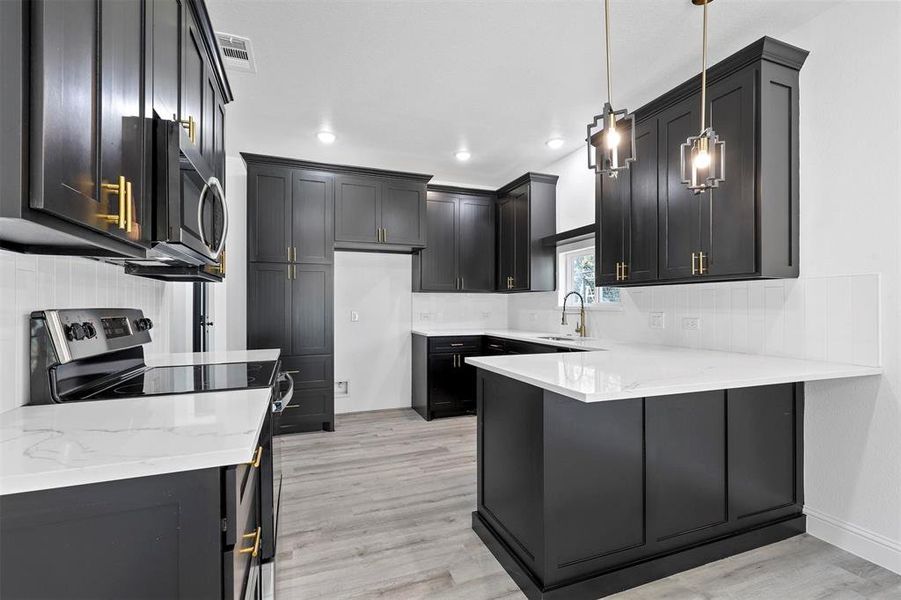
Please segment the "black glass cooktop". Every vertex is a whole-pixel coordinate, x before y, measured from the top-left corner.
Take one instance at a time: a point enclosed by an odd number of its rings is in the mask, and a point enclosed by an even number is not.
[[[231,363],[153,367],[91,395],[91,399],[179,394],[249,388],[263,388],[270,387],[274,380],[276,361],[265,362]]]

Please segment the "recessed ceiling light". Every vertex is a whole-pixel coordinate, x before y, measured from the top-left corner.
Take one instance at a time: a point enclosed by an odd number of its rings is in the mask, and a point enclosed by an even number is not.
[[[319,141],[325,144],[332,144],[336,139],[336,135],[329,131],[321,131],[317,133],[317,137]]]
[[[546,145],[551,149],[557,149],[561,148],[564,144],[565,140],[562,138],[556,137],[550,139],[546,141]]]
[[[455,153],[455,157],[460,161],[467,161],[470,159],[471,155],[470,151],[464,150],[460,150]]]

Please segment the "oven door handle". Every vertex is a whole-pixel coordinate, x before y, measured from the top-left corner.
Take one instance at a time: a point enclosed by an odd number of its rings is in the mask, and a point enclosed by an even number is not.
[[[287,381],[289,385],[286,391],[277,398],[272,404],[272,413],[280,413],[284,411],[293,395],[295,385],[294,380],[290,373],[284,372],[280,372],[277,381],[280,383]]]

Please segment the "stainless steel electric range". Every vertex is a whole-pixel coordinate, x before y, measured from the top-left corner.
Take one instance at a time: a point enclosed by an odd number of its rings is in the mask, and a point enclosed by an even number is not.
[[[278,416],[293,394],[294,383],[289,373],[280,372],[281,361],[235,362],[150,366],[145,363],[144,346],[151,342],[152,321],[138,309],[89,308],[34,311],[30,318],[30,351],[31,383],[30,404],[51,404],[90,401],[120,401],[128,398],[262,388],[271,388],[271,413],[263,425],[264,460],[261,466],[262,537],[265,541],[261,550],[264,566],[268,562],[269,577],[263,576],[264,596],[272,597],[272,585],[281,483],[281,466],[279,444],[273,442],[273,432],[278,430]]]

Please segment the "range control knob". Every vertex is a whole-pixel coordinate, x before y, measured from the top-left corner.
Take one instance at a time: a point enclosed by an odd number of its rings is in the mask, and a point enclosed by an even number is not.
[[[84,339],[86,334],[85,330],[82,324],[74,323],[74,324],[65,326],[65,332],[67,339],[71,341],[74,340],[76,341]]]
[[[153,325],[152,321],[148,318],[140,318],[135,321],[136,329],[139,331],[145,331],[151,329]]]
[[[97,332],[92,322],[84,322],[82,326],[84,330],[86,338],[89,339],[96,338]]]

